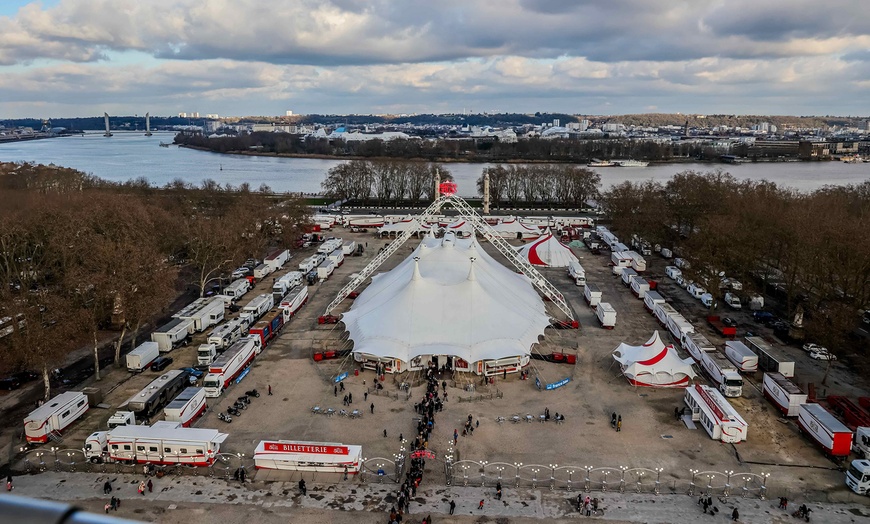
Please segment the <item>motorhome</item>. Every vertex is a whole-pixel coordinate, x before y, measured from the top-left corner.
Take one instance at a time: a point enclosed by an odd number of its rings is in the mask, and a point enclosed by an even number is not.
[[[699,299],[706,293],[707,293],[706,289],[699,284],[693,283],[688,286],[687,291],[693,298]]]
[[[27,443],[45,443],[56,437],[86,412],[89,408],[88,398],[84,393],[71,391],[59,394],[28,414],[24,421],[24,432]]]
[[[682,271],[675,266],[667,266],[665,269],[665,275],[674,280],[678,277],[682,275]]]
[[[585,286],[586,280],[585,271],[582,266],[578,261],[570,261],[568,265],[567,272],[568,276],[574,281],[576,286]]]
[[[160,354],[158,342],[148,341],[141,344],[131,351],[125,357],[125,361],[128,371],[135,372],[140,372],[146,369]]]
[[[316,257],[310,256],[301,261],[298,268],[301,273],[306,274],[312,270],[316,268],[318,263]]]
[[[622,269],[621,276],[620,274],[623,285],[630,287],[631,279],[638,276],[637,272],[632,269],[627,267]]]
[[[307,301],[309,296],[308,293],[308,287],[300,283],[300,284],[291,289],[280,303],[280,307],[286,310],[289,316],[292,317]]]
[[[688,261],[687,261],[683,258],[675,258],[674,261],[674,265],[678,268],[682,269],[686,269],[690,268],[690,265]]]
[[[158,422],[152,426],[134,425],[116,427],[112,431],[92,433],[85,441],[84,452],[86,459],[93,463],[110,462],[133,463],[147,463],[163,465],[180,464],[195,466],[211,466],[220,452],[221,445],[228,436],[213,429],[184,428],[180,423]]]
[[[699,299],[704,306],[710,309],[713,305],[714,301],[713,295],[709,293],[704,293]]]
[[[258,319],[274,306],[274,298],[272,294],[261,294],[250,301],[242,310],[244,312],[249,312],[253,315],[254,319]]]
[[[639,276],[635,276],[635,277],[631,279],[630,284],[632,293],[639,299],[643,299],[650,288],[650,283],[645,279]]]
[[[611,266],[622,268],[626,268],[630,267],[631,263],[631,257],[624,252],[618,251],[613,251],[611,254]]]
[[[230,320],[214,329],[209,335],[207,339],[207,343],[213,344],[216,350],[221,350],[227,347],[247,333],[247,329],[244,321],[240,318]]]
[[[647,267],[647,263],[645,259],[638,253],[634,251],[628,251],[626,254],[631,258],[630,267],[637,272],[642,272],[646,271]]]
[[[151,333],[151,340],[157,343],[159,348],[160,352],[169,352],[178,347],[185,345],[189,342],[189,338],[194,332],[194,321],[190,319],[176,318]]]
[[[227,297],[233,302],[237,301],[251,289],[251,282],[247,279],[244,278],[236,280],[223,289],[223,295]]]
[[[671,249],[662,247],[660,251],[661,256],[666,259],[670,259],[673,258],[673,253]]]

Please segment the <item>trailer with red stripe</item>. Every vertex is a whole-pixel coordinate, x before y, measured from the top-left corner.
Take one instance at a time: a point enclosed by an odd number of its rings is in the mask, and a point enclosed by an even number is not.
[[[826,454],[835,457],[844,457],[850,455],[852,443],[852,433],[850,429],[819,404],[808,403],[799,406],[798,424],[801,431],[822,447]]]
[[[110,431],[93,433],[86,440],[84,449],[85,457],[92,462],[148,463],[161,465],[182,464],[196,466],[209,466],[213,464],[222,444],[228,436],[213,429],[185,428],[179,423],[159,422],[151,426],[133,425],[119,426]]]
[[[693,387],[686,388],[684,400],[692,412],[692,420],[700,422],[711,438],[727,443],[737,443],[747,440],[748,425],[720,392],[707,386],[697,384]]]
[[[164,409],[165,421],[180,422],[183,427],[188,427],[200,416],[206,411],[207,407],[205,392],[204,388],[200,387],[188,387],[183,391],[171,402]]]
[[[87,396],[81,392],[66,392],[54,397],[32,412],[24,420],[25,436],[28,443],[44,443],[48,441],[51,434],[59,435],[65,429],[84,414],[89,408]]]

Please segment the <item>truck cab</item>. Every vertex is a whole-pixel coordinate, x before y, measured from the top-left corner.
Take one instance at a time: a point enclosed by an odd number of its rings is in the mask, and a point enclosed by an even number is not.
[[[87,437],[83,451],[85,458],[92,463],[99,463],[103,461],[105,456],[108,451],[107,444],[107,440],[108,432],[104,431],[99,431],[93,433]]]
[[[870,495],[870,460],[864,459],[852,461],[846,473],[846,483],[849,488],[856,493],[863,495]]]
[[[865,427],[857,427],[855,433],[853,441],[853,451],[859,456],[866,459],[870,459],[870,427],[863,426]]]
[[[108,419],[107,424],[109,430],[113,429],[116,427],[126,425],[136,425],[135,415],[133,411],[117,411]]]
[[[212,363],[216,355],[216,345],[212,343],[205,344],[201,344],[197,351],[197,357],[199,365],[208,365]]]

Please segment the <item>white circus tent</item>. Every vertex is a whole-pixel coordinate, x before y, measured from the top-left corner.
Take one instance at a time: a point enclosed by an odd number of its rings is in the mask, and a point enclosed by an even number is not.
[[[444,224],[445,230],[451,232],[457,233],[461,236],[465,236],[474,234],[475,230],[473,225],[468,221],[461,217],[460,218],[452,222]]]
[[[406,218],[391,224],[386,224],[378,229],[378,235],[393,234],[400,234],[408,230],[415,232],[426,232],[429,230],[429,226],[420,223],[419,219],[408,216]]]
[[[536,238],[540,236],[541,232],[539,228],[535,226],[531,226],[523,224],[513,216],[511,218],[503,220],[491,227],[500,237],[507,239],[518,239],[516,238],[527,239]]]
[[[522,256],[528,260],[532,265],[550,267],[567,267],[572,262],[580,262],[569,247],[562,243],[548,231],[547,233],[531,243],[517,249]]]
[[[374,276],[371,283],[355,300],[351,309],[341,316],[354,344],[353,353],[356,361],[386,363],[389,372],[422,369],[432,361],[451,362],[455,369],[483,374],[497,370],[515,372],[528,363],[532,345],[538,342],[550,322],[544,303],[526,276],[518,274],[495,260],[482,249],[474,238],[461,239],[449,231],[441,239],[428,234],[412,254],[391,271]]]
[[[696,375],[692,367],[693,359],[681,359],[673,345],[664,345],[656,331],[647,343],[641,346],[631,346],[623,343],[614,350],[613,359],[620,363],[623,374],[632,385],[645,387],[672,388],[687,387],[691,385],[691,381]]]

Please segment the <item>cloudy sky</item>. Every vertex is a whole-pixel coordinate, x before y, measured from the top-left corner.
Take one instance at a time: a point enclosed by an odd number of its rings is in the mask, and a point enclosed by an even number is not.
[[[611,114],[647,112],[868,115],[870,105],[870,0],[142,0],[1,0],[0,5],[0,118],[126,114],[175,114],[182,111],[231,115],[283,115],[286,109],[299,113],[384,113],[485,111],[518,112],[548,111],[581,114]]]

